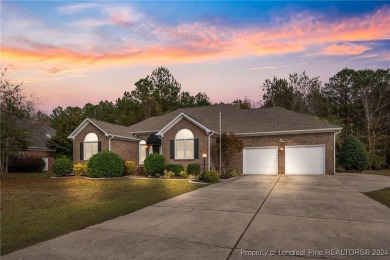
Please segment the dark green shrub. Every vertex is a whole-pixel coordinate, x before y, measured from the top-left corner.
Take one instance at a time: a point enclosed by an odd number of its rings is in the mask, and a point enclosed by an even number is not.
[[[105,151],[101,151],[90,158],[88,162],[88,172],[89,176],[93,178],[112,177],[119,177],[123,175],[124,171],[124,162],[122,158],[117,154],[113,152]]]
[[[11,155],[9,158],[9,172],[42,172],[45,166],[45,162],[41,157],[31,156],[25,156]]]
[[[165,164],[165,159],[162,155],[158,154],[149,154],[144,161],[144,167],[147,174],[150,175],[154,176],[158,173],[160,174],[163,172]]]
[[[363,144],[357,137],[351,135],[346,137],[342,145],[340,152],[340,156],[339,161],[342,166],[348,171],[359,171],[361,172],[367,168],[368,164],[368,155],[366,150]]]
[[[60,157],[53,162],[52,169],[56,176],[64,176],[69,175],[72,173],[73,169],[73,164],[71,160],[65,157]]]
[[[165,165],[165,170],[174,172],[176,176],[179,176],[180,172],[183,171],[184,171],[184,169],[183,165],[179,164],[169,164]]]
[[[384,156],[382,156],[375,154],[373,158],[372,165],[372,169],[378,170],[383,169],[386,167],[386,157]]]
[[[201,166],[198,164],[194,163],[192,164],[188,164],[187,168],[187,172],[188,174],[197,176],[198,175],[201,173]]]
[[[210,183],[218,182],[219,178],[220,178],[220,174],[218,172],[214,171],[206,171],[206,172],[199,175],[199,180],[207,182],[212,182]]]

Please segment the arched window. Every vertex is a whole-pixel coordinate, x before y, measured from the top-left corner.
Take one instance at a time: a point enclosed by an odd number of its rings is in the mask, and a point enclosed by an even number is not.
[[[94,133],[89,133],[85,136],[84,141],[84,160],[89,160],[94,154],[98,153],[98,138],[96,134]]]
[[[194,159],[194,136],[192,132],[188,129],[181,129],[176,133],[175,140],[175,159]]]
[[[143,164],[145,159],[146,159],[147,153],[146,151],[147,147],[146,141],[142,140],[139,143],[139,163],[142,164]]]

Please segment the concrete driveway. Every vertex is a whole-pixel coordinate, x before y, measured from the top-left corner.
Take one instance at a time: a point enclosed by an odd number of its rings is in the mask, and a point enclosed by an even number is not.
[[[244,176],[213,185],[173,198],[124,216],[29,247],[2,257],[2,259],[245,259],[258,258],[289,259],[294,254],[304,259],[390,259],[390,209],[361,194],[358,190],[377,189],[390,186],[390,177],[358,175],[317,176]]]

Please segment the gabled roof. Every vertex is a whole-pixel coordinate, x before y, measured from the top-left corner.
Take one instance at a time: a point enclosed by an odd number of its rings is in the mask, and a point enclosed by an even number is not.
[[[47,148],[47,143],[50,139],[56,135],[56,130],[50,127],[49,125],[45,124],[40,124],[42,125],[37,125],[31,128],[29,132],[29,140],[28,138],[29,145],[28,149],[31,150],[49,150],[48,146]]]
[[[207,131],[219,132],[219,113],[221,110],[222,132],[231,132],[237,135],[263,135],[272,134],[295,133],[328,132],[332,132],[340,130],[341,128],[326,121],[310,116],[291,111],[280,107],[245,110],[232,105],[217,105],[213,106],[209,106],[179,109],[165,115],[147,119],[129,127],[129,131],[134,133],[141,132],[151,132],[160,133],[177,119],[181,117],[189,118],[195,121]]]
[[[111,136],[115,138],[118,138],[131,140],[138,141],[139,139],[130,133],[128,127],[123,126],[110,123],[90,118],[86,118],[68,137],[70,139],[74,139],[77,134],[89,124],[93,125],[103,132],[106,136]]]

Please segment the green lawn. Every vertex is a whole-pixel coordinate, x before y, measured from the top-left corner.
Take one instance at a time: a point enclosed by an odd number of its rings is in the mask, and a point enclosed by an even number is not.
[[[45,173],[29,173],[27,174],[9,174],[7,179],[1,181],[1,255],[53,238],[66,233],[84,228],[132,212],[161,201],[205,186],[201,184],[196,184],[183,180],[166,180],[144,179],[140,180],[124,178],[107,180],[90,180],[78,177],[62,178],[50,178],[51,174]]]
[[[364,194],[373,199],[389,207],[390,207],[390,187],[380,190],[374,191],[364,193]]]
[[[382,175],[386,176],[390,176],[390,170],[388,169],[384,169],[386,170],[367,170],[362,173],[369,174]]]

